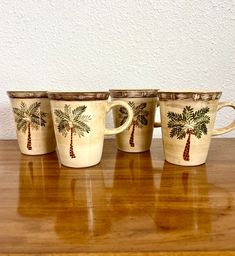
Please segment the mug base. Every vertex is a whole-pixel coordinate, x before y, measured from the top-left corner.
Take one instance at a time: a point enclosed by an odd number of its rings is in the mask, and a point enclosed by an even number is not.
[[[21,151],[20,150],[21,154],[31,156],[35,156],[33,155],[38,156],[36,155],[40,156],[38,155],[44,155],[52,153],[56,151],[56,149],[54,149],[46,152],[32,153],[26,153]]]
[[[137,150],[133,151],[129,150],[125,150],[123,149],[117,148],[118,150],[123,152],[130,153],[143,153],[148,151],[151,149]]]
[[[191,163],[190,165],[190,163],[186,164],[182,164],[167,160],[166,158],[165,161],[171,164],[179,166],[190,167],[199,166],[205,164],[205,162],[196,164],[195,163]]]
[[[83,166],[74,166],[68,165],[61,163],[61,165],[67,168],[79,169],[83,169],[92,167],[97,165],[101,162],[99,162],[94,164]]]

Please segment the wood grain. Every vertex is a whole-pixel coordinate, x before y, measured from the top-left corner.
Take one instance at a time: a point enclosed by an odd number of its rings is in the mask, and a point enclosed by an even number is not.
[[[106,255],[231,255],[235,255],[235,210],[234,206],[235,186],[235,139],[213,139],[206,164],[195,167],[185,167],[173,165],[164,161],[161,140],[154,140],[150,151],[143,153],[127,153],[116,150],[115,140],[106,140],[102,160],[100,164],[91,168],[79,169],[71,169],[59,165],[56,153],[40,156],[28,156],[20,154],[16,141],[0,141],[0,255],[19,255],[32,254],[59,255]]]

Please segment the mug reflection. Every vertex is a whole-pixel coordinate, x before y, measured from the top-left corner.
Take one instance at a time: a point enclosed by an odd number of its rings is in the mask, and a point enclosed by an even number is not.
[[[155,215],[154,217],[157,227],[165,231],[182,230],[186,230],[196,234],[203,231],[208,233],[211,229],[211,212],[208,191],[209,186],[208,186],[206,165],[203,165],[195,167],[181,167],[173,165],[165,161],[161,178],[160,188]]]
[[[149,151],[142,153],[126,153],[121,151],[117,151],[116,155],[116,159],[114,173],[114,179],[112,191],[111,204],[113,211],[115,211],[114,217],[120,219],[130,216],[146,216],[154,211],[155,204],[157,192],[158,188],[157,187],[156,182],[159,177],[158,169],[154,165],[152,158],[151,151]]]
[[[97,239],[105,234],[109,231],[111,226],[108,201],[106,197],[105,188],[103,179],[102,168],[99,164],[91,168],[82,169],[71,169],[64,167],[61,168],[60,180],[59,183],[60,205],[60,209],[57,213],[55,226],[55,230],[58,236],[70,243],[85,243],[93,239]]]
[[[34,156],[21,155],[19,170],[19,190],[18,213],[25,217],[44,217],[53,215],[57,206],[57,191],[59,176],[59,167],[55,153],[51,153],[46,155]]]

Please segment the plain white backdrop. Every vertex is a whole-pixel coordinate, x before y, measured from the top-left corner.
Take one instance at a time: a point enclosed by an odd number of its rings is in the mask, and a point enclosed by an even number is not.
[[[222,90],[223,94],[221,101],[234,101],[235,91],[235,2],[231,0],[196,0],[192,1],[186,0],[106,0],[20,0],[0,0],[0,133],[0,139],[15,139],[15,129],[9,101],[6,90],[75,90],[86,91],[107,90],[111,88],[142,88],[185,89],[192,88],[199,89]],[[227,108],[219,112],[216,123],[217,127],[221,127],[234,120],[234,113],[232,109]],[[235,137],[235,130],[224,136]],[[160,131],[155,131],[154,137],[160,137]],[[110,115],[107,123],[112,122]]]

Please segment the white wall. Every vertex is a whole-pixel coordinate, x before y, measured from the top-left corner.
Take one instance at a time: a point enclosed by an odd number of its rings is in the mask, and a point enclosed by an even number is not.
[[[235,88],[235,6],[232,0],[143,0],[36,0],[0,0],[0,7],[0,139],[15,138],[14,125],[6,90],[24,90],[106,90],[110,88],[159,88],[166,89],[195,87],[205,89],[212,88],[223,91],[222,100],[234,101]],[[217,126],[222,126],[229,123],[234,117],[234,112],[227,108],[220,112],[217,121]],[[226,135],[230,137],[235,137],[235,131]],[[156,132],[154,136],[159,136],[160,132]]]

